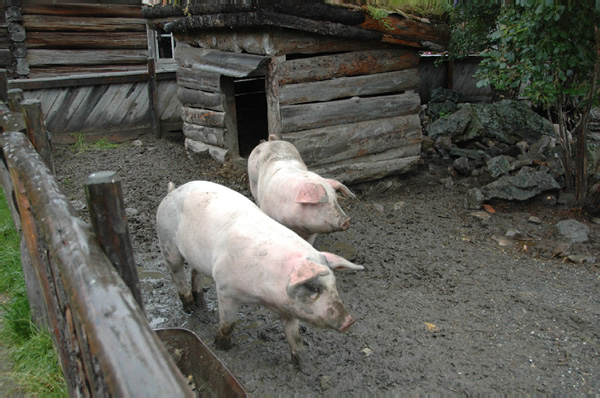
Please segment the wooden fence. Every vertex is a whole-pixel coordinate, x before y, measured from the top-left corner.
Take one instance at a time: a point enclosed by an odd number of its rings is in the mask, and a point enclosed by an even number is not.
[[[4,189],[16,223],[22,232],[22,262],[33,312],[37,320],[49,328],[60,357],[70,396],[142,396],[147,397],[194,396],[187,382],[155,333],[149,326],[143,310],[140,306],[140,297],[134,294],[136,277],[128,286],[113,266],[113,262],[127,262],[128,250],[116,249],[126,255],[119,260],[114,259],[115,250],[106,249],[105,243],[119,239],[101,239],[102,248],[77,214],[73,206],[61,191],[52,171],[53,165],[39,101],[23,101],[21,108],[26,120],[27,135],[21,132],[4,132],[0,137],[2,163],[0,169]],[[119,225],[115,230],[127,230],[125,215],[119,218],[118,205],[112,204],[103,219]],[[87,187],[89,207],[98,210],[103,206],[92,198],[98,182],[104,183],[103,177],[93,180]],[[104,233],[97,229],[96,236]]]

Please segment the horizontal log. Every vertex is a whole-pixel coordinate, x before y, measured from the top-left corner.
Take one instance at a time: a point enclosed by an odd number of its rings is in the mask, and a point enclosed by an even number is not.
[[[340,77],[373,74],[408,69],[417,67],[420,58],[416,51],[399,49],[382,49],[380,50],[363,51],[321,56],[291,60],[283,63],[280,74],[279,85],[324,80]]]
[[[266,68],[269,58],[257,55],[232,53],[208,49],[203,49],[186,45],[178,45],[175,49],[175,58],[179,66],[201,71],[219,73],[226,76],[235,77],[244,77],[266,75]]]
[[[225,129],[223,128],[209,127],[201,126],[184,122],[182,129],[185,137],[195,141],[203,142],[203,143],[224,148],[226,147],[225,140]]]
[[[314,33],[287,29],[279,29],[275,30],[266,28],[260,31],[239,29],[235,30],[198,30],[191,33],[185,32],[175,34],[177,41],[193,45],[198,47],[215,49],[225,51],[237,52],[241,51],[253,54],[275,56],[290,54],[311,54],[355,51],[372,49],[382,45],[378,42],[366,41],[358,41],[341,37],[326,36]]]
[[[177,92],[177,96],[182,105],[194,108],[200,108],[218,111],[224,111],[224,103],[225,99],[223,94],[206,92],[198,90],[189,89],[182,87],[178,87]]]
[[[230,150],[223,148],[186,138],[184,143],[185,149],[197,153],[202,154],[207,153],[214,159],[221,163],[225,163]]]
[[[112,266],[66,196],[60,191],[58,182],[45,166],[25,136],[20,133],[10,132],[2,135],[0,139],[14,182],[18,181],[19,204],[21,216],[29,220],[22,225],[30,252],[39,258],[35,244],[40,242],[32,238],[39,234],[30,227],[37,225],[47,246],[48,255],[52,260],[47,262],[53,273],[44,283],[55,283],[65,294],[57,304],[47,303],[49,309],[61,315],[65,321],[60,323],[74,333],[71,321],[75,322],[77,334],[72,336],[69,342],[62,342],[56,335],[59,344],[75,343],[68,351],[76,352],[76,363],[62,363],[67,375],[75,369],[83,371],[81,360],[85,362],[85,368],[89,373],[79,379],[94,381],[81,386],[85,391],[79,391],[79,395],[150,396],[193,396],[186,381],[152,329],[128,288]],[[36,222],[29,222],[31,217],[35,217]],[[65,330],[52,330],[64,334]],[[75,390],[71,384],[70,391]]]
[[[10,51],[11,50],[5,49],[0,49],[0,67],[5,67],[13,64],[14,60]]]
[[[305,163],[311,167],[379,153],[394,148],[412,146],[421,142],[420,117],[416,114],[374,120],[285,134],[282,139],[293,143],[299,151]],[[406,156],[414,156],[420,153],[410,153]]]
[[[49,50],[35,49],[28,51],[27,60],[30,66],[59,65],[90,65],[113,64],[126,64],[147,63],[147,50],[57,50]]]
[[[83,65],[47,66],[33,67],[29,68],[29,78],[35,80],[58,79],[73,78],[75,75],[77,79],[82,77],[92,75],[97,77],[104,74],[110,75],[117,74],[147,74],[147,64],[123,64],[121,65]],[[70,85],[67,79],[66,81],[59,83],[66,87]],[[23,84],[28,84],[28,81]]]
[[[80,4],[66,3],[63,4],[57,3],[52,5],[38,4],[23,4],[20,11],[24,14],[55,15],[73,17],[89,16],[90,17],[113,17],[136,18],[141,18],[142,14],[140,5],[115,4],[88,4],[78,3]]]
[[[45,32],[27,32],[26,44],[29,49],[47,48],[58,49],[62,48],[73,49],[147,49],[148,44],[145,32],[129,32],[126,34],[119,32],[106,32],[102,34],[88,34],[80,32],[55,32],[51,33]]]
[[[335,179],[346,184],[356,183],[364,181],[379,179],[392,174],[401,174],[409,171],[421,161],[420,156],[402,157],[395,157],[395,152],[401,152],[401,150],[393,150],[385,153],[385,158],[381,155],[367,156],[359,158],[358,161],[352,161],[331,165],[321,166],[310,170],[322,176]]]
[[[420,98],[418,94],[411,92],[403,94],[363,98],[355,97],[350,99],[327,102],[295,105],[281,106],[282,133],[286,133],[364,121],[418,113],[420,105]]]
[[[320,102],[349,97],[391,93],[417,89],[419,84],[418,70],[415,68],[400,71],[340,78],[322,81],[283,85],[280,89],[280,104],[285,105],[312,102]]]
[[[222,92],[221,83],[221,74],[216,72],[207,72],[184,67],[178,67],[176,73],[177,83],[182,87],[199,90],[219,93]]]
[[[182,120],[187,123],[194,124],[201,126],[210,127],[224,127],[225,113],[216,111],[193,108],[182,106]]]
[[[141,18],[112,18],[84,17],[78,18],[62,16],[30,15],[24,15],[23,25],[27,28],[27,32],[34,31],[67,31],[90,32],[146,32],[146,27],[145,20]]]

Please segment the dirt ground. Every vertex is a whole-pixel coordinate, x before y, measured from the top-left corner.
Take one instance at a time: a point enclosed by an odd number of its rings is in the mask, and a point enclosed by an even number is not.
[[[423,163],[410,173],[351,186],[358,199],[342,201],[342,206],[353,219],[350,230],[318,237],[315,246],[321,250],[332,251],[366,267],[362,272],[337,272],[337,288],[347,308],[358,321],[344,334],[303,325],[301,329],[311,362],[301,373],[291,366],[289,351],[278,317],[262,307],[242,306],[230,351],[214,351],[252,395],[277,394],[319,394],[327,396],[366,393],[385,395],[397,393],[551,393],[555,394],[600,393],[600,227],[578,211],[536,199],[525,203],[491,202],[495,212],[485,220],[464,206],[467,189],[483,185],[483,178],[453,176],[447,164],[436,158],[423,158]],[[221,166],[206,155],[187,155],[180,134],[171,134],[161,141],[144,134],[114,149],[77,152],[73,146],[59,145],[55,152],[56,174],[67,196],[86,214],[83,185],[87,175],[100,170],[116,170],[121,178],[147,315],[153,328],[184,327],[193,331],[214,350],[213,339],[219,323],[213,282],[205,281],[209,312],[185,315],[167,271],[162,263],[155,230],[155,212],[171,181],[179,185],[191,180],[204,179],[224,184],[250,197],[245,172],[232,165]],[[589,242],[566,246],[554,227],[559,220],[574,218],[590,226]],[[596,258],[594,263],[574,263],[565,259],[567,253]],[[537,216],[539,223],[528,222],[529,216]]]

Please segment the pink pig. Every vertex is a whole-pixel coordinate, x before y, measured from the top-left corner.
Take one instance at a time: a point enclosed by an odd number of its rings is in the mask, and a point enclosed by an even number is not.
[[[353,193],[343,184],[335,180],[323,178],[317,174],[308,170],[295,146],[290,142],[279,140],[274,135],[270,135],[269,140],[258,145],[251,153],[248,159],[248,172],[251,192],[258,206],[268,215],[277,221],[286,226],[314,245],[317,234],[345,230],[350,227],[350,217],[346,216],[337,201],[337,190],[346,196],[355,197]]]
[[[335,254],[318,251],[296,234],[264,214],[253,202],[237,192],[218,184],[202,181],[193,181],[171,190],[158,207],[157,216],[157,229],[161,251],[168,266],[185,310],[190,313],[194,307],[204,307],[201,282],[201,275],[212,277],[215,282],[219,308],[220,324],[215,340],[218,349],[229,349],[239,304],[262,304],[279,315],[289,344],[293,363],[300,368],[303,354],[302,338],[299,331],[300,320],[318,327],[328,327],[344,333],[354,322],[338,295],[333,269],[364,269]],[[192,267],[192,287],[185,282],[184,260]]]

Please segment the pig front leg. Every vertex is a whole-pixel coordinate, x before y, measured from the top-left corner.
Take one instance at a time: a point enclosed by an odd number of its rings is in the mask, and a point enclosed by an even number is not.
[[[235,300],[228,298],[218,292],[217,291],[220,321],[220,325],[215,338],[215,344],[217,349],[224,350],[229,350],[231,347],[231,339],[237,318],[238,304]]]
[[[282,325],[290,348],[292,363],[298,369],[302,369],[306,362],[306,354],[303,345],[302,337],[299,330],[299,320],[295,318],[281,316]]]
[[[205,305],[204,294],[202,288],[202,274],[196,270],[192,268],[191,280],[193,300],[196,308],[200,308],[204,309]]]

